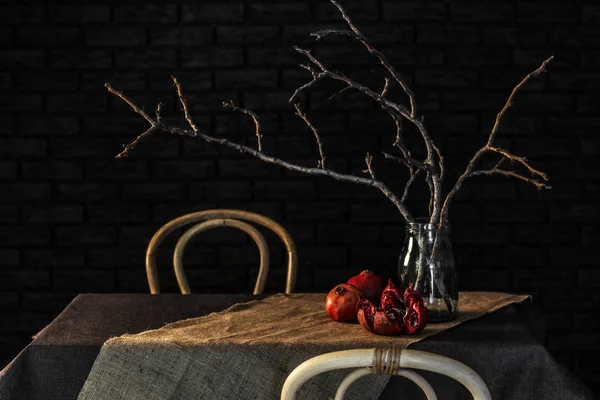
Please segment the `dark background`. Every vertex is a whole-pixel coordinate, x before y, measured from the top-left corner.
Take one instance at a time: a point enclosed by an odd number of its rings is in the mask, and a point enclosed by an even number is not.
[[[296,64],[306,61],[291,48],[296,44],[312,49],[321,60],[380,91],[385,74],[363,48],[343,38],[327,38],[316,44],[307,34],[321,28],[342,26],[335,8],[326,1],[171,1],[0,2],[0,367],[6,363],[79,292],[147,292],[143,255],[151,235],[165,222],[184,213],[218,207],[232,207],[260,212],[281,222],[294,236],[299,252],[298,291],[325,291],[366,267],[393,276],[404,235],[404,223],[394,206],[375,189],[297,174],[206,143],[158,135],[139,148],[130,159],[114,160],[121,147],[146,129],[145,121],[102,86],[109,81],[150,112],[162,100],[166,116],[178,116],[170,75],[179,77],[199,127],[239,142],[254,143],[254,131],[248,117],[222,109],[221,101],[230,99],[261,114],[266,152],[313,167],[318,159],[313,138],[286,99],[311,76]],[[498,144],[531,160],[532,165],[550,174],[553,190],[540,192],[524,182],[495,178],[470,180],[451,209],[452,237],[462,290],[491,290],[531,293],[547,317],[545,344],[555,357],[597,390],[599,386],[600,332],[599,218],[600,181],[597,91],[600,87],[600,6],[590,1],[537,2],[415,1],[345,1],[349,14],[411,84],[426,125],[445,155],[449,187],[466,165],[473,152],[485,143],[490,127],[515,83],[551,55],[555,56],[546,73],[525,87],[501,127]],[[322,135],[330,168],[363,175],[365,151],[375,154],[375,172],[398,190],[406,180],[406,170],[381,158],[381,149],[390,151],[395,131],[388,116],[358,94],[347,92],[330,102],[326,99],[341,86],[323,82],[300,101]],[[251,291],[259,253],[241,232],[213,231],[198,238],[196,251],[187,251],[191,284],[194,291]],[[274,236],[269,236],[274,259],[269,291],[284,290],[283,250]],[[164,291],[176,291],[167,251],[160,253]],[[416,215],[423,215],[427,200],[418,186],[409,205]],[[414,132],[407,126],[406,141],[419,143]],[[395,86],[389,97],[406,102]]]

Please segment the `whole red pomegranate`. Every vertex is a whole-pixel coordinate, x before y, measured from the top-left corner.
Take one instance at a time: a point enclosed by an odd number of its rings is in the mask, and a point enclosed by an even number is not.
[[[357,306],[357,317],[361,325],[370,332],[382,335],[415,334],[422,330],[428,322],[428,310],[424,307],[421,295],[410,287],[402,295],[400,289],[396,287],[390,279],[381,296],[381,307],[376,306],[366,299],[360,300]]]
[[[353,285],[363,292],[366,299],[373,303],[378,305],[383,291],[386,286],[386,281],[384,277],[376,274],[369,270],[364,270],[359,274],[351,278],[346,282]]]
[[[332,320],[340,322],[352,322],[357,320],[357,304],[362,299],[363,295],[359,289],[352,285],[346,283],[335,286],[329,293],[326,298],[326,313]]]

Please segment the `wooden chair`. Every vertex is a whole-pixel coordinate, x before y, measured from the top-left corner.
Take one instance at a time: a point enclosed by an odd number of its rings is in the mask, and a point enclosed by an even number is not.
[[[345,394],[352,383],[361,377],[370,374],[384,374],[404,376],[418,385],[424,392],[428,400],[437,400],[437,396],[433,388],[422,376],[410,369],[416,369],[434,372],[446,375],[458,381],[468,389],[475,400],[491,400],[491,395],[486,385],[477,373],[464,364],[450,358],[427,352],[415,350],[405,350],[393,348],[377,348],[373,349],[361,349],[340,351],[324,354],[307,360],[292,371],[286,380],[282,389],[281,400],[295,400],[298,389],[311,378],[323,372],[339,369],[361,367],[348,375],[339,386],[335,396],[335,400],[342,400]]]
[[[182,264],[185,248],[189,241],[200,232],[219,227],[230,227],[239,229],[247,233],[258,246],[260,254],[260,267],[253,294],[262,294],[265,288],[269,270],[270,262],[269,252],[263,235],[255,228],[242,220],[252,222],[268,228],[278,235],[286,246],[288,261],[287,267],[286,294],[292,293],[295,287],[297,263],[297,255],[295,245],[291,236],[282,226],[273,220],[262,215],[242,210],[224,209],[213,209],[186,214],[171,221],[162,226],[153,236],[148,246],[146,256],[146,272],[151,294],[160,294],[160,289],[156,264],[156,257],[159,245],[166,236],[175,230],[189,224],[196,223],[181,236],[176,245],[173,257],[174,268],[177,281],[182,294],[190,294],[191,292]]]

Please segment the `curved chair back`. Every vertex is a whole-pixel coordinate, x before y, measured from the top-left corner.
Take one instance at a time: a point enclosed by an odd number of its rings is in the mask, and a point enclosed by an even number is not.
[[[356,367],[361,367],[348,375],[342,382],[337,390],[335,400],[341,400],[352,383],[360,377],[373,373],[380,373],[403,376],[415,382],[424,392],[428,400],[438,400],[435,392],[431,386],[426,380],[411,369],[419,369],[443,374],[456,380],[467,388],[475,400],[491,400],[491,395],[486,385],[478,374],[466,365],[450,358],[422,351],[391,348],[377,348],[375,349],[360,349],[340,351],[321,355],[307,360],[292,371],[286,380],[282,389],[281,400],[295,400],[298,389],[311,378],[321,373],[332,370]]]
[[[269,218],[262,215],[242,210],[224,209],[214,209],[190,213],[177,218],[163,225],[154,235],[150,241],[146,254],[146,272],[151,294],[160,294],[160,288],[156,263],[158,248],[163,239],[175,230],[192,223],[197,223],[184,233],[176,244],[173,260],[176,277],[182,294],[187,294],[191,293],[183,268],[182,261],[185,248],[188,243],[195,235],[206,230],[218,227],[231,227],[239,229],[249,234],[259,248],[261,265],[254,290],[254,294],[260,294],[264,292],[269,270],[269,252],[263,235],[252,226],[239,220],[252,222],[263,226],[271,230],[281,238],[287,250],[288,263],[287,268],[286,293],[292,293],[295,287],[297,263],[297,255],[295,245],[291,236],[280,224]]]

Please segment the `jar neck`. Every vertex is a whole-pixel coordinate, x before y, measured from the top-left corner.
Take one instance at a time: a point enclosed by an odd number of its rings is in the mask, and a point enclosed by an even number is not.
[[[407,233],[412,234],[434,234],[438,232],[445,234],[450,234],[450,228],[448,224],[443,225],[440,229],[436,223],[436,225],[429,223],[429,219],[425,218],[418,218],[411,222],[407,223],[405,228]]]

